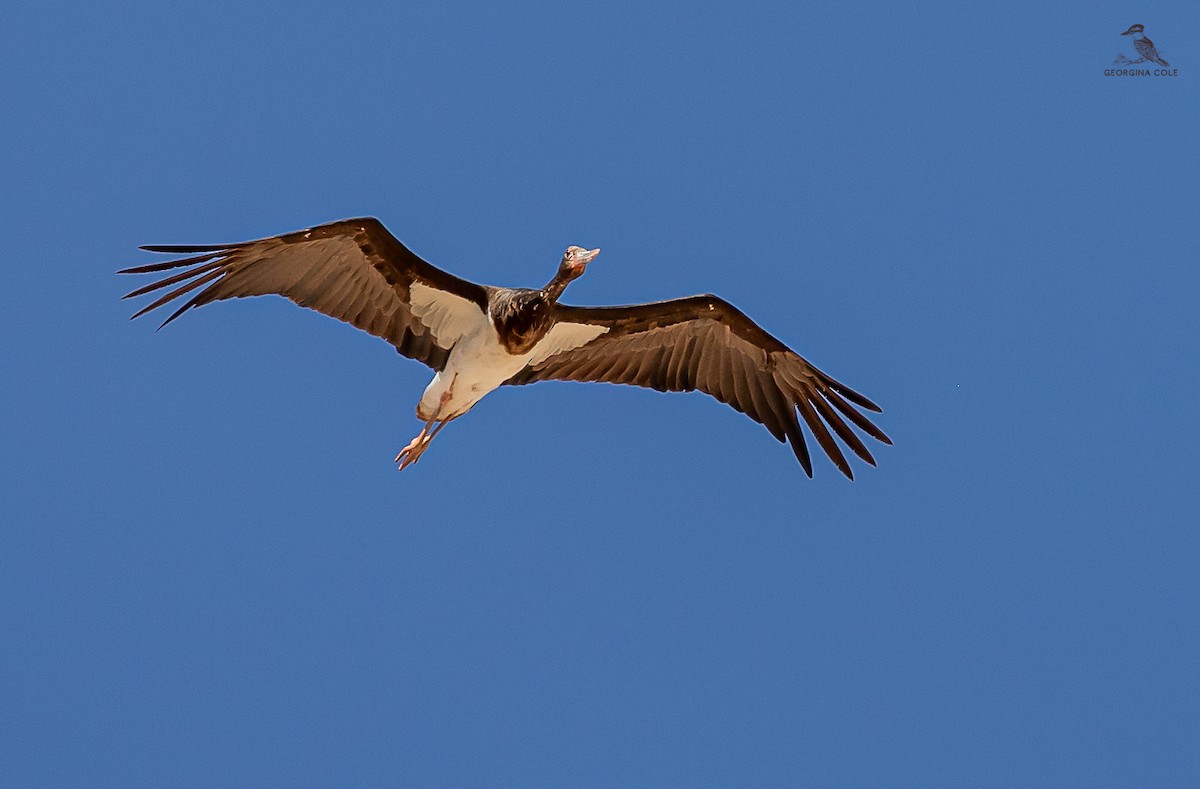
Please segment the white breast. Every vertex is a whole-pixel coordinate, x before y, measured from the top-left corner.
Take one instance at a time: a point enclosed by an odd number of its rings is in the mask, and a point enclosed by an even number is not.
[[[429,420],[437,410],[437,419],[461,416],[488,393],[532,363],[537,364],[555,354],[581,346],[607,331],[608,327],[569,323],[557,323],[528,354],[511,355],[504,349],[490,318],[479,323],[452,348],[444,369],[436,375],[424,392],[417,409],[418,419]],[[448,390],[451,395],[443,407],[438,408],[442,397]]]

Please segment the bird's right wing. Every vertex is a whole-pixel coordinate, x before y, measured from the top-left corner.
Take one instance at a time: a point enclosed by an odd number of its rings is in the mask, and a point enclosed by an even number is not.
[[[487,315],[487,294],[485,288],[442,271],[414,254],[372,217],[334,222],[302,231],[241,243],[193,246],[144,246],[147,251],[186,254],[186,258],[125,269],[118,273],[147,274],[187,267],[180,272],[130,292],[125,298],[134,297],[172,286],[177,286],[135,314],[134,318],[194,292],[163,324],[169,323],[188,309],[223,299],[278,293],[299,305],[328,315],[388,341],[402,353],[440,371],[453,344]]]
[[[543,380],[567,380],[629,384],[664,391],[702,391],[744,413],[767,428],[779,441],[788,441],[807,474],[812,477],[812,466],[797,412],[825,452],[844,475],[853,479],[852,471],[832,434],[836,434],[857,456],[874,465],[874,459],[863,442],[846,423],[846,419],[872,438],[888,444],[892,441],[857,408],[880,411],[875,403],[814,367],[727,302],[711,294],[640,305],[589,308],[558,305],[556,318],[560,342],[551,342],[544,355],[536,357],[506,384],[525,384]]]

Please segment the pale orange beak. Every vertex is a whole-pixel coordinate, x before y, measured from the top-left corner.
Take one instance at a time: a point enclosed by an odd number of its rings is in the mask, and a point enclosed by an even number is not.
[[[600,252],[600,248],[589,250],[581,250],[573,254],[569,263],[574,269],[581,270],[596,257]]]

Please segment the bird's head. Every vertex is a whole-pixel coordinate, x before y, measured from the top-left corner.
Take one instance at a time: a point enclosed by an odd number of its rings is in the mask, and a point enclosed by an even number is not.
[[[548,297],[553,301],[558,298],[569,283],[583,274],[587,266],[599,253],[600,248],[590,250],[574,245],[568,247],[564,253],[556,275],[546,287],[545,291]]]
[[[572,280],[583,274],[587,265],[599,254],[600,248],[590,250],[574,245],[568,247],[564,253],[559,270],[560,275],[568,276]]]
[[[1132,24],[1128,30],[1120,35],[1129,35],[1143,33],[1144,31],[1144,26],[1141,24]]]

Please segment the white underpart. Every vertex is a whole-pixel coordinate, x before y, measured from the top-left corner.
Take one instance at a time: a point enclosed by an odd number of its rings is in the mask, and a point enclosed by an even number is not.
[[[425,420],[432,418],[444,393],[450,389],[451,397],[436,415],[439,420],[460,416],[468,411],[481,399],[531,363],[540,363],[555,354],[581,346],[608,331],[608,327],[585,324],[557,323],[529,353],[518,355],[509,354],[504,348],[490,318],[480,315],[474,326],[463,332],[460,339],[452,348],[444,369],[436,374],[424,392],[417,409],[418,418]]]
[[[486,317],[476,303],[451,293],[414,281],[409,288],[411,311],[431,332],[440,347],[450,348],[460,342],[463,336],[477,330]]]
[[[527,363],[535,365],[545,361],[553,355],[580,347],[609,331],[609,327],[590,324],[585,324],[561,322],[554,325],[546,335],[533,349],[529,355]]]

